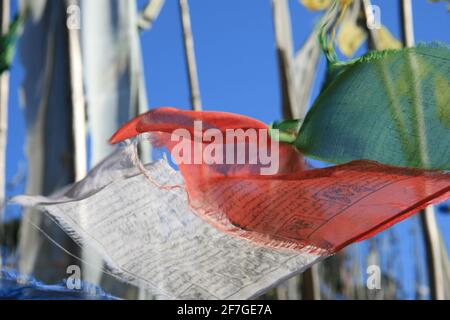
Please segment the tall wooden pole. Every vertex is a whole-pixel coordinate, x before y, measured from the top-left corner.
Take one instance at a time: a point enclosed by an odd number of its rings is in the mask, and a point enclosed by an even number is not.
[[[80,37],[79,29],[75,28],[70,28],[68,25],[68,36],[70,79],[72,106],[72,123],[74,146],[74,171],[75,181],[79,181],[85,177],[87,173],[87,167],[86,122],[86,117],[85,102],[83,86],[83,70]],[[79,9],[79,2],[76,0],[68,0],[68,6],[75,6]]]
[[[6,69],[0,76],[0,231],[4,232],[3,229],[3,223],[5,203],[5,187],[6,165],[7,130],[8,126],[8,104],[9,82],[9,73]],[[10,5],[9,0],[1,0],[0,15],[0,34],[3,35],[7,33],[9,27]],[[2,267],[2,255],[0,251],[0,270]]]
[[[276,47],[281,86],[282,106],[282,111],[284,119],[297,119],[302,117],[306,112],[306,110],[300,110],[295,90],[294,71],[293,45],[292,36],[291,23],[288,4],[287,0],[272,0],[272,9]]]
[[[421,225],[423,232],[427,265],[428,276],[430,289],[430,297],[434,300],[445,300],[445,288],[442,259],[439,229],[436,220],[433,207],[429,206],[425,210],[421,211],[420,216]]]
[[[8,106],[9,84],[9,73],[6,69],[0,76],[0,225],[3,221],[3,214],[5,205],[5,187],[6,165],[6,151],[7,139],[8,117]],[[8,32],[10,20],[10,0],[1,0],[0,15],[0,33],[2,36]]]
[[[190,93],[191,105],[194,110],[198,111],[202,109],[202,107],[198,77],[194,45],[191,27],[191,23],[189,9],[188,0],[179,0],[180,13],[183,32],[183,36],[186,62],[187,66],[189,82],[190,89]]]
[[[441,251],[441,240],[439,230],[434,213],[433,207],[429,206],[425,210],[421,211],[420,216],[424,239],[428,274],[430,289],[430,295],[433,300],[441,300],[445,298],[445,289]],[[414,32],[413,13],[411,0],[400,0],[400,4],[402,28],[402,39],[405,47],[410,47],[414,45]],[[414,61],[411,61],[412,67],[414,70]]]
[[[412,5],[411,0],[400,0],[401,19],[402,27],[402,38],[404,46],[409,47],[413,47],[415,42],[414,37],[414,29],[413,16]]]
[[[289,7],[287,0],[272,0],[272,6],[274,26],[275,40],[276,43],[282,94],[282,110],[284,118],[303,118],[306,113],[306,105],[300,105],[297,89],[295,83],[295,66],[292,34]],[[320,300],[320,290],[318,270],[318,265],[314,265],[302,274],[302,299],[313,300]],[[297,294],[292,295],[289,293],[298,290],[298,279],[290,279],[287,285],[287,294],[282,293],[284,290],[279,290],[278,294],[287,299],[297,299]],[[308,63],[315,64],[313,60]],[[313,77],[308,80],[312,82]],[[310,56],[305,55],[304,58]]]

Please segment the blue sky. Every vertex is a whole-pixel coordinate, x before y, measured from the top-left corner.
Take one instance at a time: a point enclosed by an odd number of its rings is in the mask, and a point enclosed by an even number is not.
[[[204,109],[209,110],[221,110],[249,115],[268,123],[281,118],[279,81],[270,0],[190,0],[191,17],[196,51],[200,84]],[[177,0],[167,0],[158,19],[151,30],[142,33],[142,50],[145,68],[146,85],[149,99],[149,107],[170,106],[185,108],[189,107],[189,96],[186,69],[184,60]],[[7,151],[7,181],[16,183],[10,184],[7,191],[7,196],[23,193],[26,174],[26,160],[23,152],[25,125],[19,101],[19,86],[24,74],[17,57],[12,67],[9,112],[9,131]],[[425,0],[413,0],[414,12],[415,35],[417,42],[427,42],[436,40],[450,43],[450,16],[444,3],[432,4]],[[295,45],[298,49],[311,30],[319,15],[311,12],[302,7],[297,0],[290,0],[291,15]],[[382,21],[398,39],[400,32],[398,0],[373,0],[372,4],[380,5]],[[411,254],[412,245],[405,235],[409,232],[412,224],[410,219],[393,228],[399,238],[405,239],[401,244],[402,254]],[[438,213],[438,218],[448,246],[450,247],[450,218]],[[404,275],[405,291],[411,292],[411,267],[404,266]],[[325,63],[322,59],[319,77],[316,82],[313,96],[318,95]],[[16,216],[20,213],[17,207],[7,208],[7,215]],[[402,263],[407,265],[410,260],[406,255]],[[139,5],[143,5],[145,1],[140,0]],[[409,293],[406,297],[412,297]]]

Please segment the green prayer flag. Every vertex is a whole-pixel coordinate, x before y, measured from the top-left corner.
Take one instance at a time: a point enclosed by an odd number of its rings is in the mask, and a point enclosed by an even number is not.
[[[287,140],[308,156],[331,163],[341,163],[359,159],[368,159],[391,165],[432,169],[450,170],[450,48],[444,44],[428,44],[406,49],[374,51],[347,63],[329,61],[329,71],[326,84],[307,115],[294,142]]]

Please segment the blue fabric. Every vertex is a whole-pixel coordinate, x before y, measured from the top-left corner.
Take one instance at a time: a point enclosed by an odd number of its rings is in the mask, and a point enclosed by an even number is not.
[[[73,290],[67,288],[65,279],[62,283],[54,285],[46,285],[37,280],[32,277],[22,275],[14,270],[8,270],[2,269],[0,275],[0,299],[16,299],[39,300],[83,300],[87,299],[100,300],[116,300],[117,298],[106,293],[100,288],[91,284],[81,282],[81,289]]]

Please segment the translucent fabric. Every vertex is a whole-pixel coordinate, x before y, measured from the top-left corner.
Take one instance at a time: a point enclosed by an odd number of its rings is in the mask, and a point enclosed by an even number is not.
[[[110,142],[115,143],[131,138],[145,132],[153,132],[150,139],[154,145],[167,147],[173,154],[179,152],[179,144],[184,141],[193,151],[178,165],[184,179],[191,206],[197,214],[222,231],[248,239],[260,245],[301,250],[308,248],[316,253],[333,253],[351,243],[373,235],[429,205],[447,199],[450,195],[450,174],[441,172],[389,166],[366,160],[361,160],[323,169],[307,170],[301,155],[289,144],[282,143],[277,147],[264,124],[248,117],[220,112],[204,112],[184,111],[171,108],[159,108],[137,117],[125,125],[111,138]],[[226,139],[231,130],[242,129],[245,133],[254,128],[258,135],[248,134],[246,140]],[[244,162],[225,163],[228,155],[233,152],[233,158],[242,144],[246,153]],[[277,170],[267,174],[261,169],[267,168],[267,163],[263,163],[261,155],[270,155],[273,162],[278,161]],[[223,151],[213,162],[204,155],[214,149]],[[207,133],[207,129],[216,129],[213,140]],[[181,128],[187,131],[175,131]]]

